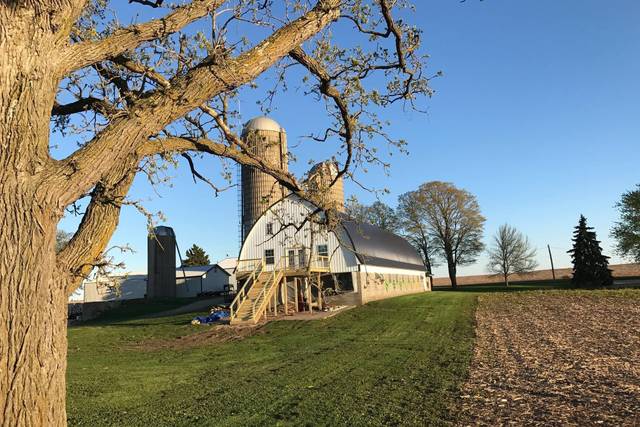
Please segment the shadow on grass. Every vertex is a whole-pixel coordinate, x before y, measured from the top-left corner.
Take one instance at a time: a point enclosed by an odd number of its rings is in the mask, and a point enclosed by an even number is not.
[[[172,298],[170,299],[144,300],[125,300],[118,306],[108,310],[99,315],[99,317],[79,323],[73,327],[89,326],[116,325],[123,323],[127,323],[127,327],[133,325],[129,322],[146,318],[151,315],[178,308],[192,303],[199,300],[196,298]],[[135,323],[137,325],[151,324],[156,325],[162,324],[164,317],[157,317],[158,321],[151,322]],[[202,310],[194,310],[192,314],[202,313]],[[175,321],[175,316],[166,318]],[[169,322],[164,322],[168,324],[176,324]]]

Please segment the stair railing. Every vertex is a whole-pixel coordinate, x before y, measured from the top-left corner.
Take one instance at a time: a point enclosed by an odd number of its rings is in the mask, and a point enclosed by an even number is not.
[[[272,273],[258,295],[254,300],[252,306],[252,318],[254,323],[256,323],[266,308],[268,302],[272,295],[273,290],[276,288],[283,275],[283,270],[286,266],[286,258],[282,257],[278,263],[274,268]]]
[[[245,280],[243,285],[230,305],[230,319],[234,319],[240,306],[247,298],[248,289],[250,283],[255,283],[256,279],[261,273],[264,269],[264,260],[260,259],[260,260],[242,260],[245,261],[250,261],[255,262],[255,266],[249,275]]]

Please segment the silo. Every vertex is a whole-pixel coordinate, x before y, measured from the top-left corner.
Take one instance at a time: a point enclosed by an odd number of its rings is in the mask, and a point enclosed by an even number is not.
[[[331,188],[330,185],[337,175],[339,170],[337,163],[330,161],[326,161],[317,164],[311,168],[308,174],[307,183],[308,189],[313,192],[317,192],[319,197],[328,207],[332,207],[341,212],[345,211],[344,190],[343,180],[341,176]]]
[[[148,267],[147,298],[176,298],[176,238],[172,227],[160,226],[154,228],[152,233],[148,234]]]
[[[241,236],[242,242],[254,224],[271,205],[284,197],[288,192],[271,176],[252,167],[242,165],[241,170]],[[284,129],[275,121],[267,117],[256,117],[245,124],[242,134],[243,141],[248,145],[251,152],[264,160],[269,166],[288,171],[286,136]]]

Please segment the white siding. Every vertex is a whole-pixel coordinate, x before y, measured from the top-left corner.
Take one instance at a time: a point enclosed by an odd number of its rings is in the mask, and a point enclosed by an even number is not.
[[[147,284],[146,275],[129,275],[131,276],[102,278],[98,281],[88,281],[83,284],[84,290],[83,302],[91,302],[110,301],[134,299],[141,299],[145,297],[147,288]]]
[[[201,276],[191,277],[187,274],[186,282],[181,270],[182,269],[176,269],[176,295],[179,297],[194,297],[203,292],[219,292],[224,291],[225,285],[235,286],[235,277],[228,275],[223,269],[216,267],[212,267],[202,278],[201,282]]]
[[[307,215],[311,213],[313,208],[311,204],[300,199],[296,196],[290,196],[272,206],[256,223],[247,236],[240,253],[240,260],[257,259],[263,259],[265,250],[274,249],[275,261],[276,266],[288,249],[299,248],[310,248],[313,240],[312,254],[316,255],[318,245],[327,244],[330,258],[331,271],[335,273],[357,271],[358,263],[355,255],[349,248],[349,239],[345,232],[336,233],[324,231],[320,232],[317,225],[313,226],[315,233],[312,233],[311,223],[307,222],[299,231],[293,225],[299,226]],[[275,235],[267,235],[267,223],[272,223]]]

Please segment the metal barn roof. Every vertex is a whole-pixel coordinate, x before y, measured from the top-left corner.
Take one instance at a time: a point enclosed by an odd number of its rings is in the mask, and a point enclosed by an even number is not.
[[[355,253],[361,263],[367,265],[373,265],[383,267],[398,268],[424,271],[425,269],[423,262],[416,250],[407,240],[390,232],[373,225],[366,223],[361,223],[349,220],[345,220],[342,224],[350,239]]]
[[[212,265],[198,266],[192,266],[176,267],[176,277],[181,278],[186,276],[187,278],[194,277],[199,277],[203,276],[210,271],[216,268],[221,271],[228,275],[231,275],[228,271],[217,264],[210,264]]]

